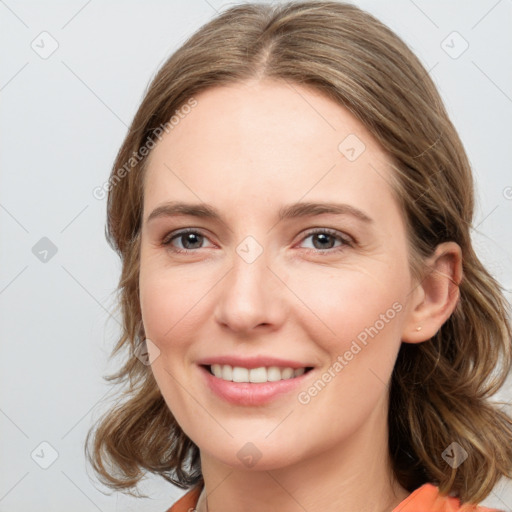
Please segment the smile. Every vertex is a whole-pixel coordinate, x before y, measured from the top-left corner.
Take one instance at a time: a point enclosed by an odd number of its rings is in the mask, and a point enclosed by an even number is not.
[[[299,377],[311,369],[310,367],[297,368],[272,366],[268,367],[248,368],[237,366],[233,366],[226,364],[214,364],[206,366],[212,375],[222,380],[240,383],[257,383],[274,382],[282,380],[287,380]]]

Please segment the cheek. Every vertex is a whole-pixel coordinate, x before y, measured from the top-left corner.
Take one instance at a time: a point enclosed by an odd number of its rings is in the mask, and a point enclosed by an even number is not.
[[[156,342],[160,345],[162,338],[167,331],[172,328],[173,320],[170,313],[174,311],[175,301],[175,296],[168,289],[163,282],[156,277],[156,273],[148,272],[141,272],[140,287],[140,298],[142,317],[146,336]]]
[[[310,399],[316,403],[307,409],[323,416],[334,399],[342,407],[363,415],[370,411],[385,389],[385,383],[389,381],[400,345],[404,310],[403,299],[407,285],[404,276],[388,265],[375,264],[373,268],[369,265],[364,268],[356,267],[340,269],[335,273],[308,275],[295,283],[298,296],[303,297],[310,310],[301,316],[297,315],[303,331],[327,357],[328,361],[320,378],[321,382],[312,389],[305,389],[303,398],[307,404]],[[318,389],[323,389],[323,384],[327,384],[328,391],[315,398]]]
[[[404,284],[396,270],[380,264],[373,268],[356,266],[333,270],[326,267],[283,269],[282,276],[288,288],[276,293],[272,300],[287,302],[287,309],[292,313],[288,321],[293,323],[293,319],[302,324],[305,330],[310,332],[311,338],[339,351],[344,351],[344,345],[357,338],[364,339],[368,329],[374,334],[373,326],[384,335],[393,330],[398,332],[397,307],[392,307],[403,295]],[[142,315],[146,336],[156,342],[162,350],[172,341],[174,349],[186,342],[213,313],[214,306],[207,296],[218,283],[220,270],[207,267],[181,268],[164,268],[142,263],[140,277],[140,295]]]
[[[381,278],[377,287],[374,274],[363,271],[339,271],[335,278],[318,280],[318,275],[301,281],[297,294],[304,298],[311,311],[300,317],[301,326],[308,336],[326,355],[325,365],[312,386],[302,389],[298,399],[299,403],[306,405],[304,409],[305,421],[321,416],[331,427],[332,438],[345,429],[351,429],[371,413],[386,392],[386,384],[390,378],[401,342],[401,327],[404,308],[403,302],[405,283],[391,271],[386,279]],[[350,411],[349,415],[333,415],[332,403],[337,403],[337,410]]]
[[[323,334],[332,348],[343,350],[353,339],[369,337],[368,330],[374,335],[378,332],[384,336],[396,337],[400,328],[399,313],[403,308],[401,301],[404,294],[405,284],[396,270],[382,265],[375,265],[374,269],[353,267],[324,272],[302,272],[300,276],[289,275],[290,287],[307,308],[307,313],[302,316],[302,321],[308,324],[311,332],[316,332],[316,340]]]
[[[139,287],[142,317],[146,336],[154,341],[163,351],[172,340],[173,348],[178,348],[181,340],[187,340],[201,324],[200,316],[204,316],[204,299],[209,289],[215,284],[215,279],[211,279],[203,272],[180,268],[166,268],[160,265],[152,265],[142,262],[141,267]]]
[[[188,373],[190,368],[187,362],[189,344],[201,322],[198,316],[201,304],[199,300],[205,291],[199,279],[193,279],[184,272],[177,269],[164,269],[158,266],[151,267],[142,263],[139,283],[142,318],[146,337],[152,341],[156,347],[151,369],[168,407],[184,431],[188,432],[193,426],[189,425],[187,412],[191,406],[188,396],[183,390],[181,383],[189,381],[191,377]]]

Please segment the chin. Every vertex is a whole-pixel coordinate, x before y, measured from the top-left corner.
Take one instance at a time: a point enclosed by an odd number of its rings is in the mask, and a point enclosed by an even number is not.
[[[258,440],[258,436],[253,437],[254,441],[249,441],[250,436],[246,435],[238,437],[243,440],[231,439],[229,444],[223,443],[215,444],[210,451],[208,446],[204,446],[204,450],[200,445],[201,458],[206,457],[210,459],[214,459],[224,465],[238,470],[257,471],[265,471],[274,470],[286,467],[298,462],[301,460],[301,454],[297,451],[296,446],[293,442],[288,446],[284,446],[277,437],[271,442],[267,439]]]

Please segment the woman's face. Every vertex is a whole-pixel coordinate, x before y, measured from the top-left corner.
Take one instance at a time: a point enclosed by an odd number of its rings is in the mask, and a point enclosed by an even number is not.
[[[345,445],[356,435],[366,436],[369,443],[386,443],[387,387],[404,332],[411,329],[408,320],[413,283],[409,272],[405,226],[389,185],[389,160],[367,130],[345,109],[313,90],[280,82],[262,81],[212,88],[196,96],[193,108],[181,110],[179,120],[151,151],[145,183],[140,272],[140,295],[143,321],[155,379],[170,410],[185,433],[199,446],[201,453],[230,466],[267,469],[282,467]],[[218,376],[212,376],[206,366],[214,364]]]

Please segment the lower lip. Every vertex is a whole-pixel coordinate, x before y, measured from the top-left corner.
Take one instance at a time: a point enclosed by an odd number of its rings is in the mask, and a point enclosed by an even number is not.
[[[246,406],[256,406],[265,404],[276,398],[278,395],[289,393],[301,385],[313,370],[311,370],[298,377],[271,382],[259,383],[241,383],[229,381],[218,378],[211,374],[207,368],[200,366],[199,368],[203,375],[209,388],[217,395],[232,404]]]

